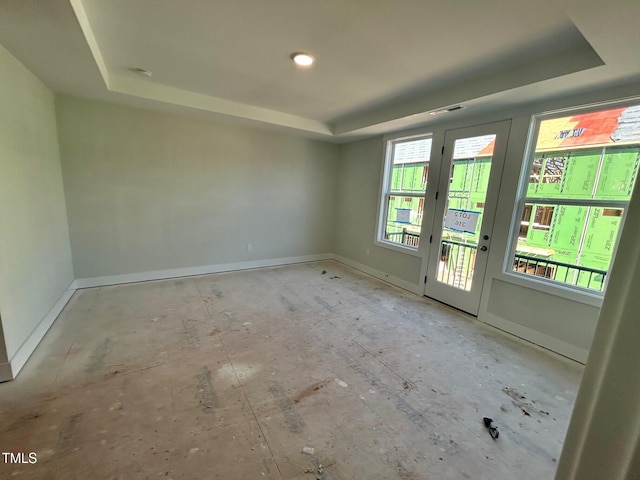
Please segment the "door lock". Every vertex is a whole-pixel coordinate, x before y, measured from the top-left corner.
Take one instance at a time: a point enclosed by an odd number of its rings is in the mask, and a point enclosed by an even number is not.
[[[484,235],[483,238],[484,240],[488,240],[489,239],[489,235]]]
[[[482,251],[487,251],[487,246],[483,246],[479,249]]]

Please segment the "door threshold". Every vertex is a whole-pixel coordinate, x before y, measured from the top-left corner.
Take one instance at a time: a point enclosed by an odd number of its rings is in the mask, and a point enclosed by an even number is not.
[[[452,309],[458,312],[470,317],[474,319],[477,319],[477,315],[472,314],[452,305],[446,303],[433,297],[428,296],[423,294],[423,297],[434,301],[442,305]]]

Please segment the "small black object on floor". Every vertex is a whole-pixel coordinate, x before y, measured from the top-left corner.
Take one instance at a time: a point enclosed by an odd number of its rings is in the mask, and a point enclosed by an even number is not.
[[[489,432],[491,436],[494,440],[498,438],[499,436],[499,432],[497,428],[498,427],[493,424],[493,419],[487,417],[483,417],[484,424],[489,430]]]

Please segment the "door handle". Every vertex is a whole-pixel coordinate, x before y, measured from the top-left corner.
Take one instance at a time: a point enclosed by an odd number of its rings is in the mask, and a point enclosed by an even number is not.
[[[488,248],[487,247],[487,246],[483,246],[479,249],[484,252],[485,250],[486,252]]]

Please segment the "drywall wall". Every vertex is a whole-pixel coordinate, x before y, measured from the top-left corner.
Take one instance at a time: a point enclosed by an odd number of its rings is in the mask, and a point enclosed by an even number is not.
[[[496,111],[480,118],[461,121],[452,120],[435,125],[428,129],[416,130],[405,133],[432,132],[436,151],[441,144],[435,141],[443,138],[446,130],[482,124],[508,118],[512,121],[489,254],[489,261],[484,281],[478,320],[528,340],[581,362],[585,362],[597,323],[602,297],[595,294],[580,294],[570,289],[557,289],[504,270],[505,254],[508,250],[512,218],[531,118],[534,113],[610,100],[640,94],[638,89],[624,87],[533,105],[523,106],[513,110]],[[421,280],[427,272],[426,255],[421,258],[412,253],[404,253],[374,245],[381,172],[384,153],[384,144],[382,136],[341,146],[341,161],[339,168],[338,208],[335,225],[336,237],[335,252],[357,267],[382,277],[386,274],[392,282],[419,293],[423,291]],[[423,233],[425,237],[431,234],[431,225],[425,225]]]
[[[380,247],[374,244],[380,184],[380,177],[384,156],[382,136],[341,145],[338,175],[338,199],[335,220],[335,244],[334,252],[348,261],[358,268],[362,268],[380,276],[388,275],[391,280],[403,287],[415,291],[418,287],[421,261],[419,257]]]
[[[0,235],[0,312],[7,360],[12,361],[25,342],[37,343],[46,330],[35,340],[32,336],[66,291],[73,280],[70,246],[57,138],[53,94],[4,48],[0,46],[0,217],[2,224]],[[32,351],[22,352],[19,365],[12,365],[14,375]]]
[[[333,217],[336,193],[338,146],[277,133],[63,96],[56,99],[60,145],[75,276],[80,279],[243,262],[331,253],[333,241]]]

